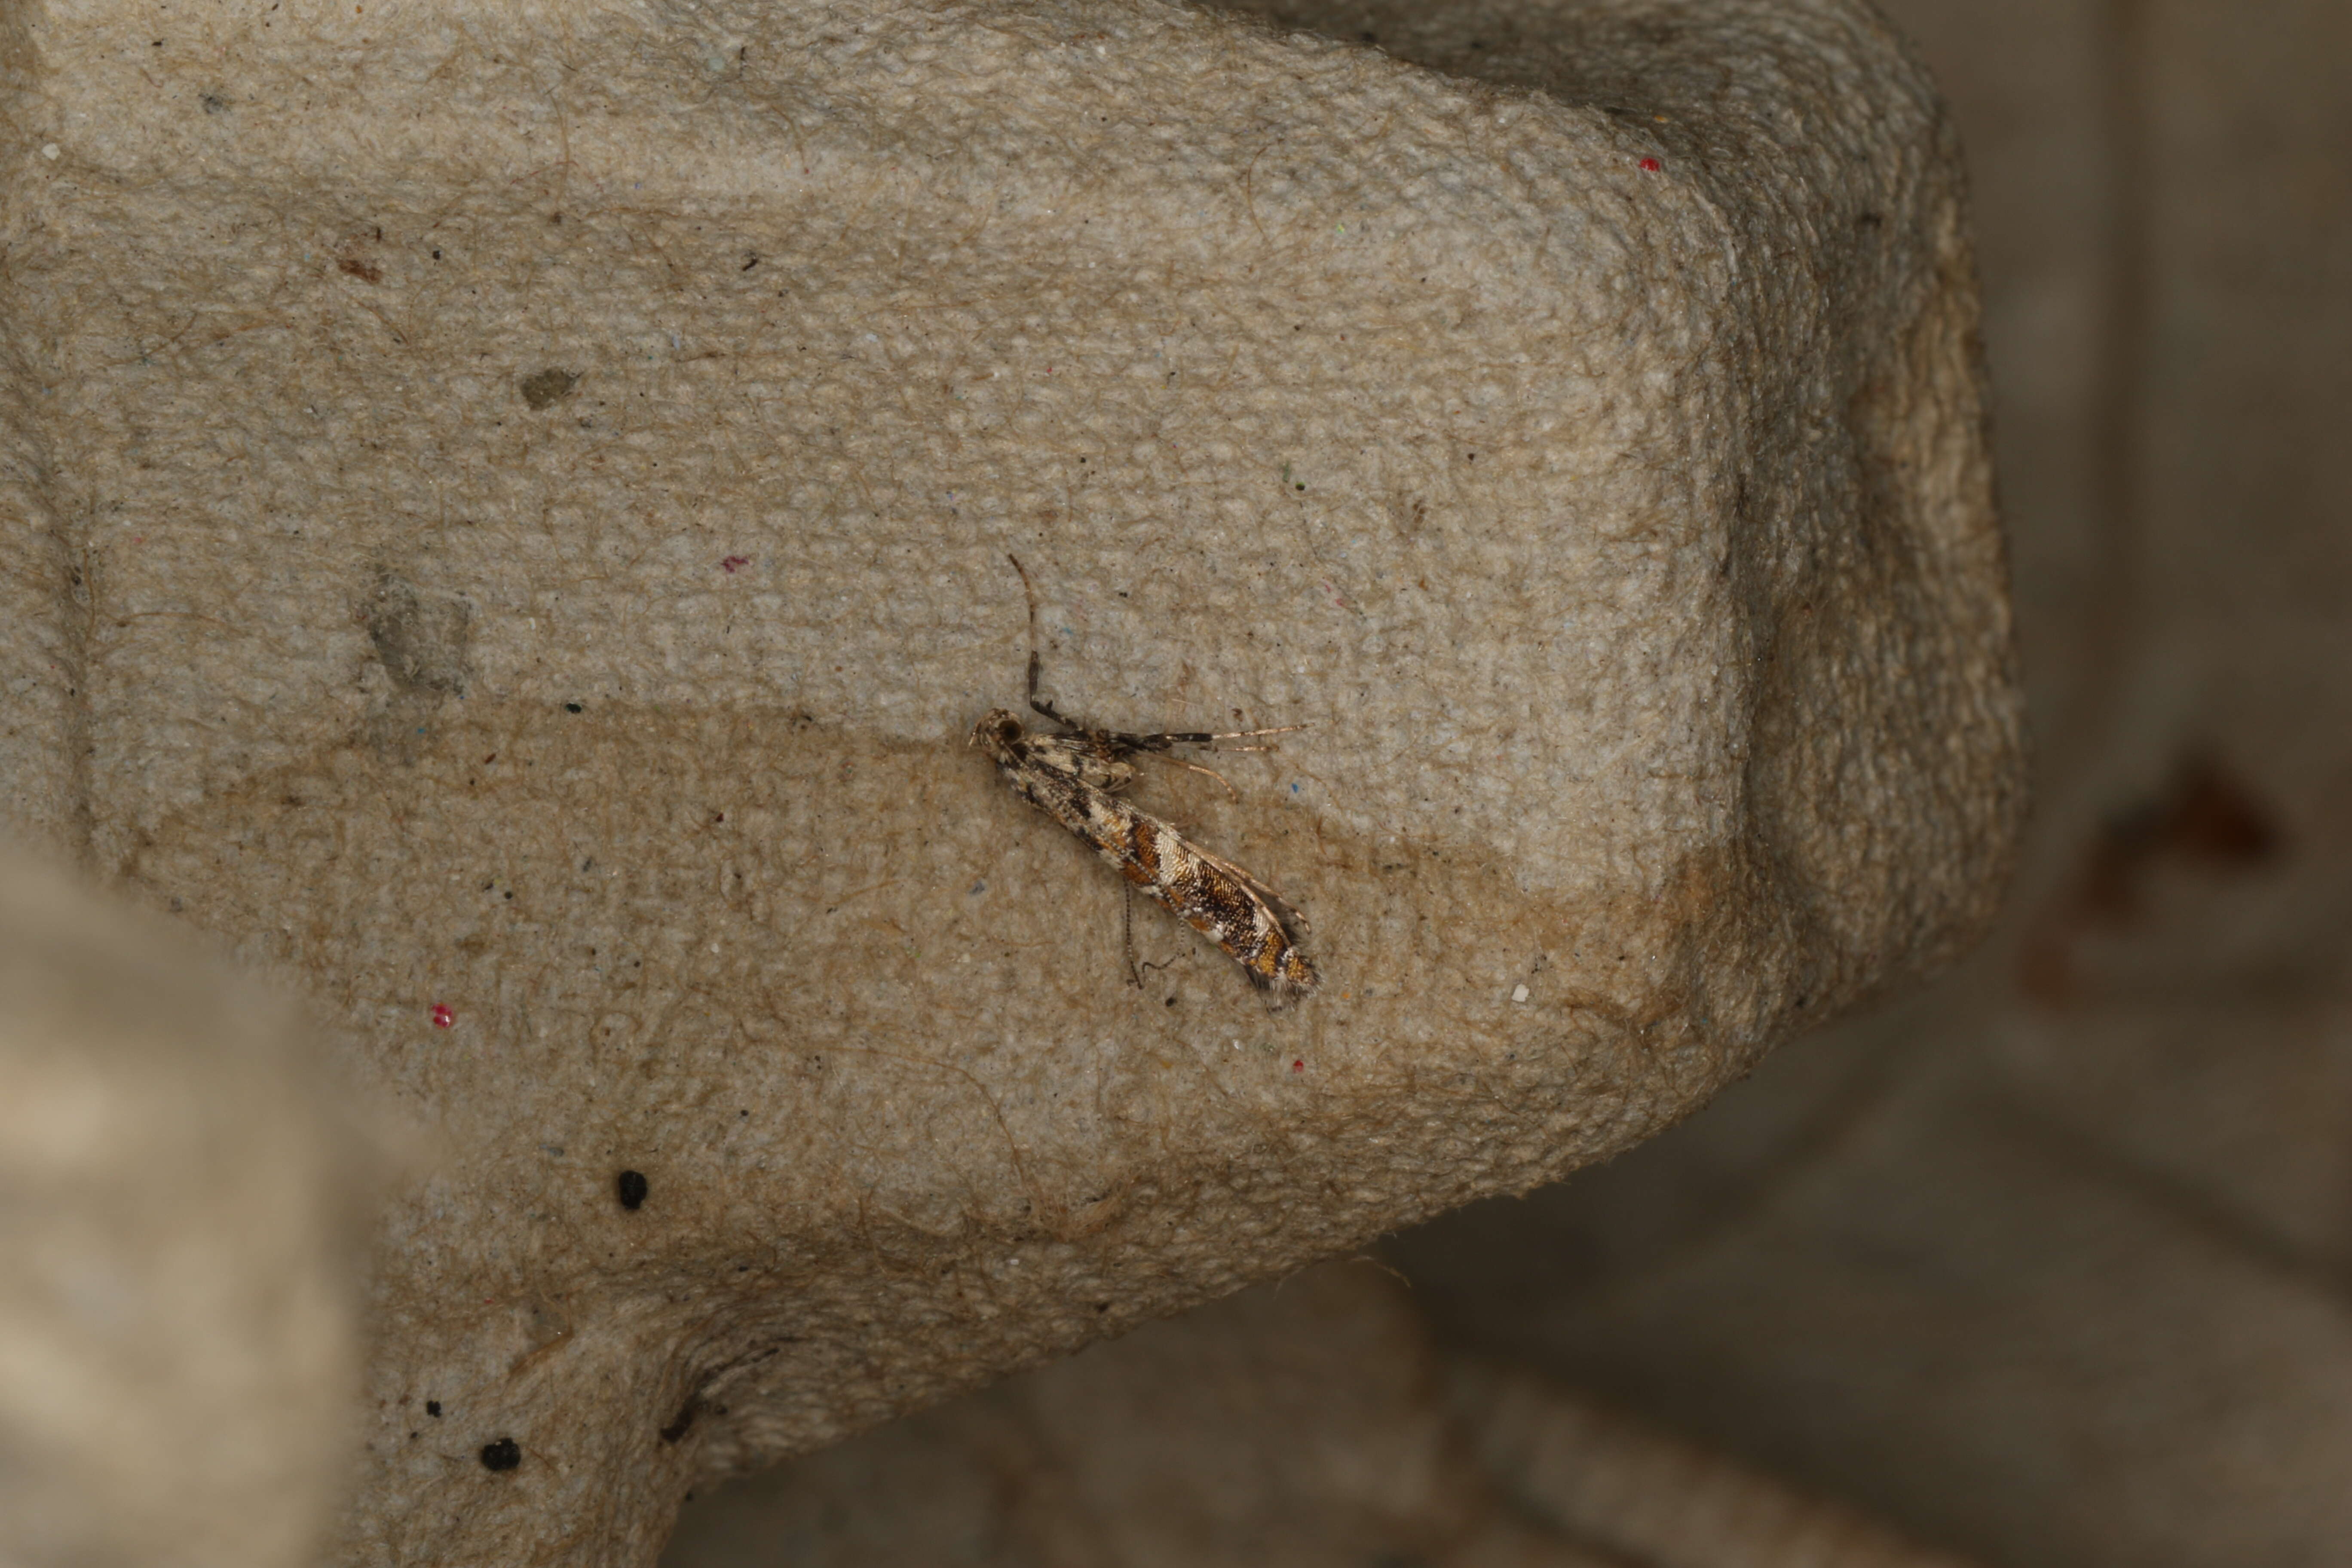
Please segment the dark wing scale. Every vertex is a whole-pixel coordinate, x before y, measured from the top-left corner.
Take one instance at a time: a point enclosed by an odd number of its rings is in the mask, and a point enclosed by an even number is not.
[[[1293,906],[1243,868],[1186,839],[1186,846],[1199,860],[1224,874],[1257,902],[1281,940],[1287,967],[1295,973],[1272,976],[1234,953],[1254,988],[1279,998],[1282,1005],[1313,991],[1319,979],[1303,951],[1298,935],[1309,928],[1304,916]]]

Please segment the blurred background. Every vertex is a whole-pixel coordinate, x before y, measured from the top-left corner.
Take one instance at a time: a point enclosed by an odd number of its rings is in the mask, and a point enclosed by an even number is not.
[[[2352,6],[2297,0],[1890,0],[1950,100],[1972,167],[2000,466],[2037,752],[2037,816],[2003,929],[1961,971],[1874,1016],[1789,1045],[1697,1117],[1627,1157],[1522,1199],[1484,1204],[1389,1241],[1374,1267],[1211,1309],[688,1505],[672,1568],[751,1563],[1333,1561],[1719,1563],[1951,1562],[2200,1567],[2352,1562]]]

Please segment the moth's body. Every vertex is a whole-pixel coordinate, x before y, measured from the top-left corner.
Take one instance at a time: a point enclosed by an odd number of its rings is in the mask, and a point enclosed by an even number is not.
[[[1318,977],[1296,940],[1305,922],[1272,891],[1237,867],[1189,842],[1175,827],[1118,797],[1137,775],[1129,756],[1181,743],[1205,744],[1217,737],[1207,734],[1134,736],[1067,725],[1057,733],[1031,734],[1013,714],[999,708],[983,716],[971,733],[972,743],[985,750],[1017,792],[1096,850],[1135,888],[1163,905],[1239,963],[1251,982],[1279,1005],[1312,992]]]

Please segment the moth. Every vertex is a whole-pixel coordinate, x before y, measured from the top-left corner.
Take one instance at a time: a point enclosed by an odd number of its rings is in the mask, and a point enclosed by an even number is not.
[[[1057,727],[1053,732],[1032,732],[1012,711],[992,709],[973,728],[969,743],[984,750],[1016,793],[1059,823],[1118,869],[1129,887],[1162,905],[1234,959],[1272,1007],[1282,1007],[1311,993],[1318,983],[1315,968],[1298,943],[1308,924],[1297,910],[1249,872],[1186,838],[1174,826],[1138,808],[1121,796],[1138,775],[1133,758],[1151,752],[1233,785],[1213,771],[1172,755],[1172,749],[1289,732],[1304,726],[1224,732],[1124,733],[1080,724],[1066,717],[1038,693],[1042,660],[1036,649],[1035,596],[1024,567],[1008,555],[1028,595],[1032,645],[1027,671],[1027,706]]]

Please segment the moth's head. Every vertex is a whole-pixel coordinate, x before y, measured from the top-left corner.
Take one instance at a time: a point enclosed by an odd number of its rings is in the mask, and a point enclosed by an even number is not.
[[[975,726],[970,737],[970,743],[987,751],[991,756],[1001,763],[1011,762],[1013,748],[1025,737],[1024,726],[1010,712],[1000,708],[989,711]]]

